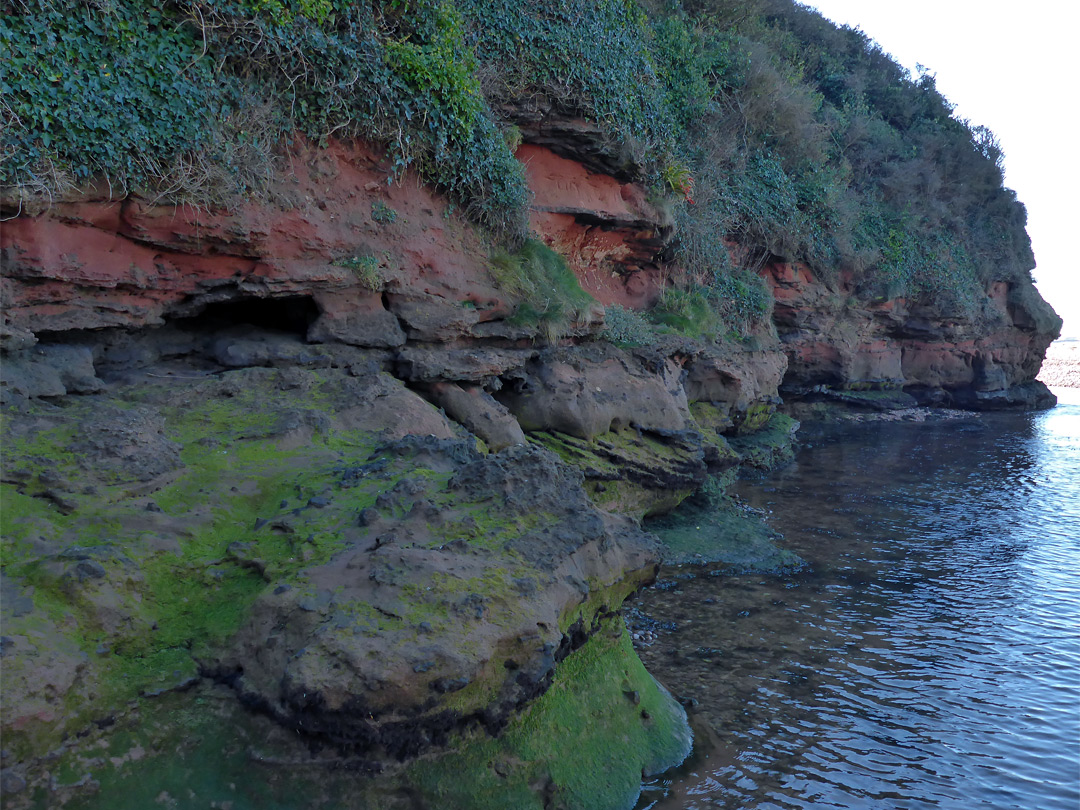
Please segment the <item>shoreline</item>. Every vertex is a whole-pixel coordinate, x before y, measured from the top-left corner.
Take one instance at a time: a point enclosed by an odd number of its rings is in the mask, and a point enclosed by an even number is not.
[[[1061,448],[1026,419],[1011,420],[1016,441],[971,441],[962,433],[941,429],[931,441],[905,430],[871,443],[853,433],[847,450],[830,449],[825,442],[784,476],[752,482],[748,503],[776,514],[775,528],[796,542],[786,547],[808,558],[807,572],[777,579],[754,574],[729,582],[708,575],[683,578],[662,570],[659,584],[639,596],[636,605],[656,630],[638,647],[648,667],[686,706],[697,735],[689,763],[646,785],[654,808],[677,808],[691,794],[701,801],[721,795],[750,806],[783,792],[787,785],[813,783],[815,791],[783,793],[793,806],[812,807],[823,791],[845,796],[845,778],[859,769],[859,762],[838,760],[835,772],[814,773],[811,759],[786,758],[788,740],[755,733],[789,710],[788,719],[803,719],[822,694],[861,695],[864,687],[882,688],[876,675],[910,651],[854,644],[846,628],[820,619],[836,609],[839,594],[849,594],[846,606],[873,628],[878,616],[903,617],[917,628],[927,615],[922,605],[908,597],[907,583],[919,577],[921,599],[932,592],[940,605],[954,605],[947,581],[937,577],[959,558],[1011,571],[1012,559],[991,554],[1010,525],[998,510],[980,510],[972,522],[977,541],[956,538],[954,519],[971,507],[965,494],[943,512],[923,494],[951,481],[968,481],[954,471],[985,469],[988,479],[1033,438]],[[830,726],[810,723],[799,734],[803,751],[831,749]],[[770,762],[771,773],[783,772],[772,785],[748,779],[741,785],[732,785],[757,762]],[[841,650],[862,667],[831,669],[820,664],[823,650]],[[1056,465],[1034,454],[1009,473],[1024,482],[1031,464]],[[829,489],[819,476],[821,470],[842,470],[850,477]],[[890,566],[902,559],[907,578],[900,584]],[[1044,424],[1066,424],[1046,411],[1037,418]],[[925,635],[930,644],[952,643],[948,635]],[[958,723],[982,718],[959,711],[953,719]],[[900,677],[894,697],[904,695],[908,686]],[[861,523],[865,515],[878,516],[881,525]],[[956,624],[956,640],[966,642],[963,625]],[[975,745],[961,755],[976,758],[981,750]],[[930,531],[941,543],[925,543],[924,531]],[[905,524],[897,516],[904,508],[911,509]],[[966,682],[973,693],[981,686],[977,679]],[[746,764],[733,777],[732,761]],[[907,473],[911,464],[920,464],[918,475]],[[770,694],[764,697],[759,684],[769,683]],[[852,497],[855,482],[865,488]],[[728,682],[717,689],[720,672]],[[871,600],[879,600],[875,608],[863,608]],[[909,789],[925,789],[915,779]],[[1057,546],[1065,554],[1067,539]],[[992,605],[985,616],[993,622]],[[1008,634],[1008,621],[998,624]]]
[[[1067,388],[1076,389],[1080,388],[1080,341],[1071,340],[1052,343],[1048,348],[1044,362],[1036,379],[1042,382],[1051,388]]]

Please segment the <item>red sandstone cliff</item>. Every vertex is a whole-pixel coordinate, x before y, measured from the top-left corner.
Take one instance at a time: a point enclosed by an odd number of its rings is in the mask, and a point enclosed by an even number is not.
[[[831,286],[818,279],[811,267],[774,261],[763,269],[775,296],[774,319],[789,361],[784,387],[793,396],[819,385],[839,388],[900,387],[930,402],[946,402],[977,408],[1045,405],[1050,395],[1033,381],[1050,342],[1056,337],[1061,322],[1031,284],[992,282],[977,313],[956,313],[926,305],[914,306],[903,298],[867,302],[858,298],[850,279],[843,277]]]
[[[334,142],[325,150],[297,143],[268,201],[251,201],[226,212],[163,204],[133,196],[115,200],[101,187],[33,209],[6,205],[3,233],[2,346],[9,352],[4,397],[59,393],[55,380],[43,387],[36,373],[18,373],[73,335],[83,342],[106,329],[142,329],[197,315],[225,302],[286,302],[302,315],[305,339],[390,351],[401,375],[412,383],[463,382],[498,391],[500,379],[535,355],[534,332],[506,321],[515,304],[489,273],[489,244],[440,196],[411,175],[391,185],[374,149]],[[761,269],[775,296],[773,337],[763,333],[754,352],[739,348],[672,350],[670,360],[699,380],[709,366],[714,380],[699,393],[740,410],[775,397],[780,386],[788,397],[817,388],[903,387],[924,399],[980,407],[1045,404],[1045,393],[1032,382],[1055,331],[1056,317],[1031,285],[993,283],[977,316],[961,317],[902,300],[861,301],[848,278],[826,285],[810,267],[777,260]],[[586,147],[572,160],[574,144],[556,133],[549,145],[524,144],[519,150],[534,196],[530,223],[543,241],[565,257],[583,286],[600,303],[647,309],[663,287],[664,269],[656,259],[673,230],[666,215],[648,202],[643,186],[609,174]],[[574,328],[579,336],[598,331],[603,316],[598,305]],[[84,366],[81,378],[93,380],[93,369]],[[356,271],[359,261],[368,268],[368,278]],[[37,354],[23,354],[38,340]]]

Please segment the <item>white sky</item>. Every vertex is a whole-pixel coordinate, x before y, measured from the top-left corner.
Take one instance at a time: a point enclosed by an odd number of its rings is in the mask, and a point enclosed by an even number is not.
[[[1038,267],[1033,271],[1039,290],[1064,319],[1063,336],[1080,337],[1080,280],[1076,273],[1076,251],[1071,240],[1080,237],[1080,77],[1080,50],[1075,43],[1080,27],[1080,0],[801,0],[835,22],[859,28],[910,71],[920,62],[936,74],[938,89],[957,107],[954,114],[989,127],[997,134],[1005,154],[1006,185],[1014,189],[1028,210],[1028,226]]]

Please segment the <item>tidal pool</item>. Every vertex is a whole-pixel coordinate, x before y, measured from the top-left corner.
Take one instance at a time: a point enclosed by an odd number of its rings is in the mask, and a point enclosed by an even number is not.
[[[711,576],[689,567],[664,569],[659,586],[641,594],[635,606],[661,623],[654,642],[640,651],[649,670],[686,702],[697,737],[696,754],[677,772],[647,783],[638,808],[917,808],[1075,810],[1080,804],[1080,391],[1062,389],[1058,407],[1042,413],[981,415],[962,420],[919,423],[872,423],[805,431],[796,462],[764,479],[738,483],[737,494],[752,506],[768,511],[770,523],[807,565],[796,573]]]

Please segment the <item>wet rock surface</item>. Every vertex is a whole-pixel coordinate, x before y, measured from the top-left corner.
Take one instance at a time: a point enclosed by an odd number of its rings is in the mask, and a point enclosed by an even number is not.
[[[461,441],[409,438],[377,448],[365,465],[337,470],[343,491],[328,496],[317,523],[336,527],[345,542],[329,561],[305,569],[286,591],[268,586],[252,605],[251,616],[210,668],[231,679],[243,701],[262,707],[299,732],[356,747],[372,756],[408,757],[446,741],[446,735],[473,721],[497,730],[515,708],[547,687],[557,662],[592,631],[595,623],[652,575],[656,561],[655,541],[630,521],[596,512],[585,499],[578,477],[542,450],[526,446],[484,457]],[[373,485],[382,491],[360,529],[349,530],[358,492]],[[299,535],[305,531],[298,516],[290,521]]]

